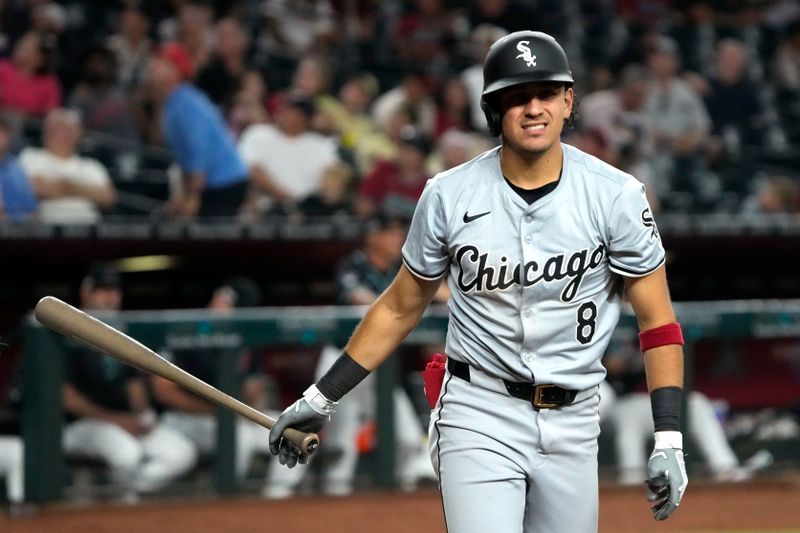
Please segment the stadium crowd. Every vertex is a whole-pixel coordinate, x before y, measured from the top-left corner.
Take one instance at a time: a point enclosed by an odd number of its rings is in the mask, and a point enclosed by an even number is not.
[[[286,215],[295,220],[342,215],[370,216],[378,209],[409,213],[429,177],[493,146],[479,104],[482,81],[481,63],[490,43],[507,32],[534,28],[550,33],[567,47],[581,102],[576,129],[567,133],[568,141],[633,174],[648,185],[652,204],[665,212],[787,213],[797,211],[800,129],[800,6],[789,0],[672,0],[648,1],[420,0],[401,2],[310,0],[169,1],[9,0],[0,3],[0,173],[4,216],[12,221],[39,220],[46,223],[96,223],[101,216],[136,215],[190,219],[198,216],[237,215],[254,222],[268,215]]]

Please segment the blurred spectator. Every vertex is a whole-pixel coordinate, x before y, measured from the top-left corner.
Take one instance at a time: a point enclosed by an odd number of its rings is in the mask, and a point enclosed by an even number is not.
[[[468,12],[469,27],[477,29],[481,24],[486,24],[503,29],[506,33],[531,29],[531,21],[536,19],[536,10],[529,5],[532,3],[515,0],[475,0],[469,3]],[[483,56],[479,59],[483,62]]]
[[[655,130],[645,110],[645,106],[652,81],[649,71],[638,64],[629,64],[622,70],[616,87],[591,93],[582,98],[580,108],[579,135],[584,136],[585,141],[592,142],[591,136],[595,137],[592,141],[605,145],[597,151],[588,151],[612,165],[631,174],[644,183],[647,188],[647,198],[653,212],[658,212],[660,208],[659,194],[668,191],[670,184],[662,177],[656,175],[650,162],[655,146]]]
[[[368,218],[381,211],[397,216],[406,216],[410,218],[429,177],[425,167],[425,161],[431,149],[429,140],[410,127],[401,132],[398,153],[395,160],[385,160],[377,164],[374,170],[364,178],[359,188],[356,203],[356,212],[361,217]]]
[[[354,172],[352,167],[343,161],[327,168],[316,192],[303,199],[297,206],[295,218],[300,221],[310,218],[324,217],[328,218],[340,216],[348,217],[354,213],[354,205],[353,192],[351,186],[354,180]]]
[[[42,117],[61,103],[61,87],[53,72],[54,49],[50,45],[48,36],[37,32],[29,31],[15,44],[11,59],[0,59],[0,109],[30,116]]]
[[[191,59],[192,70],[190,78],[194,78],[195,74],[208,63],[211,57],[213,48],[213,34],[212,27],[214,16],[213,8],[210,3],[204,0],[185,0],[179,4],[174,33],[165,29],[161,36],[163,42],[175,42],[180,44],[188,53]]]
[[[386,11],[393,11],[397,9],[396,5],[369,0],[343,1],[338,0],[331,2],[341,26],[342,37],[339,47],[337,61],[339,71],[346,77],[360,71],[368,71],[375,65],[377,58],[388,53],[387,40],[383,38],[386,24]]]
[[[130,92],[144,81],[148,61],[154,47],[149,35],[150,29],[150,20],[146,13],[130,3],[126,3],[125,7],[119,13],[116,32],[107,39],[106,44],[116,57],[117,75],[119,85],[125,92]]]
[[[314,55],[304,58],[299,62],[293,72],[290,85],[284,89],[270,94],[267,103],[268,110],[271,114],[275,114],[285,98],[290,97],[301,98],[310,100],[316,105],[318,100],[328,94],[331,74],[322,55]]]
[[[409,106],[402,106],[395,110],[388,123],[374,134],[361,136],[355,148],[355,159],[357,168],[361,176],[365,176],[373,172],[378,165],[384,160],[392,160],[397,157],[401,132],[415,129],[413,111]]]
[[[248,69],[247,56],[250,40],[246,30],[238,20],[233,18],[224,18],[215,24],[215,44],[213,53],[209,62],[198,71],[195,83],[197,87],[205,92],[213,102],[226,111],[230,109],[243,82],[243,78]]]
[[[235,95],[233,103],[227,114],[227,120],[229,128],[234,136],[238,140],[243,132],[251,125],[268,122],[270,117],[265,104],[268,90],[265,80],[258,70],[250,69],[243,74],[240,87]]]
[[[681,17],[677,23],[671,28],[670,34],[675,40],[679,48],[684,68],[707,77],[713,73],[715,49],[719,33],[714,22],[715,16],[712,0],[691,0],[686,2],[680,11]]]
[[[97,46],[89,49],[85,55],[82,64],[82,73],[77,85],[70,96],[68,103],[70,107],[78,110],[83,118],[84,125],[89,131],[102,133],[112,136],[111,143],[118,140],[127,142],[129,147],[140,140],[134,118],[129,96],[118,86],[116,77],[117,69],[115,57],[111,51],[104,47]]]
[[[470,55],[472,59],[472,65],[461,72],[461,77],[468,91],[471,110],[471,121],[473,129],[480,132],[487,132],[487,125],[485,115],[480,105],[483,88],[483,62],[492,43],[509,33],[501,27],[484,23],[474,27],[469,40]]]
[[[623,19],[632,32],[638,32],[648,28],[658,28],[666,26],[672,13],[670,8],[672,3],[672,0],[619,0],[616,4],[617,16]]]
[[[676,45],[671,39],[662,36],[656,40],[653,46],[648,52],[647,62],[654,78],[645,107],[647,115],[654,129],[657,150],[653,156],[654,169],[657,175],[663,176],[668,179],[672,190],[694,193],[708,183],[703,183],[703,179],[711,179],[707,174],[701,179],[700,172],[704,166],[701,155],[711,127],[711,122],[706,109],[701,99],[688,83],[678,77],[680,66],[680,59]]]
[[[582,98],[580,107],[581,112],[580,125],[587,130],[599,129],[610,144],[610,148],[614,153],[609,163],[615,166],[624,152],[635,152],[645,157],[652,153],[654,141],[654,129],[645,111],[645,104],[650,89],[651,77],[646,69],[636,64],[632,64],[625,67],[621,73],[616,88],[589,93]]]
[[[767,134],[765,111],[759,96],[759,88],[748,75],[748,51],[743,43],[733,39],[724,39],[718,42],[714,64],[714,73],[709,80],[700,79],[699,88],[710,116],[712,127],[707,149],[711,160],[723,176],[725,188],[742,194],[747,189],[752,174],[755,170],[748,157],[752,150],[767,143]]]
[[[256,124],[250,127],[242,134],[239,144],[240,153],[250,168],[253,187],[257,193],[250,206],[252,214],[258,215],[270,211],[289,211],[299,202],[318,191],[326,171],[338,162],[337,148],[334,141],[310,130],[311,121],[315,111],[313,103],[307,99],[289,96],[284,100],[275,117],[275,124]]]
[[[777,214],[796,213],[799,207],[798,202],[800,198],[800,189],[795,180],[783,175],[770,175],[759,180],[754,187],[754,191],[744,203],[742,211],[746,213]]]
[[[73,110],[60,108],[50,111],[45,120],[41,148],[28,147],[21,152],[19,159],[20,164],[27,174],[38,199],[38,217],[42,222],[54,224],[92,224],[101,220],[101,210],[110,208],[116,204],[116,191],[105,167],[96,160],[78,155],[78,149],[83,133],[80,116]]]
[[[0,115],[0,219],[7,218],[15,222],[20,222],[28,220],[34,217],[37,209],[37,200],[32,187],[24,170],[10,150],[12,139],[12,130],[8,121]]]
[[[295,59],[300,59],[309,53],[319,52],[329,49],[336,40],[336,26],[333,9],[328,0],[314,1],[305,0],[299,1],[276,0],[263,2],[264,30],[261,34],[260,46],[270,53],[278,55],[285,54]]]
[[[328,0],[266,0],[261,2],[263,19],[256,43],[256,64],[269,74],[268,82],[276,87],[281,87],[286,85],[296,64],[309,55],[323,54],[332,56],[340,36],[334,11]]]
[[[398,61],[402,64],[424,70],[431,74],[437,73],[447,66],[452,46],[460,36],[459,34],[464,25],[457,12],[442,0],[414,0],[409,10],[400,16],[390,37],[393,51]]]
[[[437,139],[447,131],[453,129],[461,131],[471,131],[470,115],[471,110],[467,88],[460,77],[449,77],[442,83],[437,94],[437,112],[433,138]]]
[[[582,127],[572,130],[567,138],[567,141],[584,152],[610,164],[615,159],[615,153],[610,144],[607,137],[603,131],[597,128],[590,128],[583,126]]]
[[[491,148],[492,144],[487,137],[461,131],[450,129],[440,136],[436,143],[436,148],[426,162],[426,167],[430,175],[434,175],[439,172],[453,168],[471,159],[480,153]]]
[[[320,96],[317,100],[318,116],[316,122],[318,131],[326,131],[338,136],[340,144],[345,150],[353,151],[365,136],[376,134],[377,127],[369,113],[370,107],[378,91],[378,83],[374,76],[368,73],[358,73],[345,80],[336,97],[329,95]]]
[[[712,122],[712,134],[716,137],[732,151],[736,153],[741,145],[753,146],[760,144],[764,141],[764,111],[759,97],[758,88],[748,74],[748,64],[750,60],[745,44],[733,39],[724,39],[718,42],[714,63],[714,73],[706,84],[702,85],[704,100]]]
[[[201,455],[212,456],[216,449],[217,423],[216,408],[213,403],[184,389],[174,382],[154,375],[151,382],[155,401],[164,411],[162,415],[163,426],[182,435],[195,445]],[[259,306],[261,291],[251,279],[237,277],[227,280],[214,291],[207,307],[216,316],[230,315],[234,309]],[[242,417],[236,417],[235,473],[239,480],[244,480],[256,453],[268,454],[268,430]],[[218,379],[218,361],[220,354],[214,349],[177,350],[170,357],[172,363],[207,383],[214,384]],[[252,371],[249,352],[243,351],[238,354],[236,366],[238,386],[242,387],[242,400],[250,406],[263,411],[266,405],[265,391],[258,373]],[[287,469],[269,469],[280,479],[300,477]],[[276,417],[279,413],[270,411],[269,416]],[[270,482],[268,475],[264,487],[268,487]]]
[[[799,94],[800,96],[800,20],[790,26],[781,40],[772,62],[772,72],[776,85],[779,90],[793,93],[795,102],[800,102]]]
[[[113,481],[121,491],[125,501],[135,501],[138,494],[156,491],[189,471],[196,463],[197,453],[194,445],[182,435],[159,423],[150,402],[143,377],[134,369],[112,358],[65,338],[64,343],[65,376],[62,399],[67,419],[63,434],[64,453],[69,456],[99,459],[107,463]],[[93,268],[82,282],[80,289],[81,308],[88,312],[114,313],[120,309],[122,300],[121,281],[118,271],[109,265],[100,265]]]
[[[434,131],[436,120],[436,107],[430,86],[431,81],[420,70],[409,67],[405,72],[401,84],[394,88],[382,94],[375,100],[372,112],[378,126],[382,129],[388,129],[388,125],[398,110],[404,107],[410,111],[415,128],[424,135],[431,136]]]
[[[401,249],[406,235],[408,219],[392,217],[380,212],[366,222],[364,242],[361,248],[342,258],[337,264],[335,276],[337,295],[337,304],[366,306],[372,303],[391,283],[401,264]],[[375,375],[370,375],[339,403],[336,415],[325,428],[325,452],[331,455],[322,472],[322,492],[329,495],[343,496],[352,493],[359,456],[358,436],[364,426],[375,419]],[[411,401],[402,387],[396,386],[393,392],[394,399],[397,477],[402,490],[413,490],[421,478],[433,479],[434,472],[423,443],[424,433]],[[322,350],[317,365],[316,376],[322,376],[341,354],[341,349],[328,344]],[[274,482],[263,495],[272,498],[285,498],[292,495],[299,478],[283,484]],[[304,464],[294,469],[304,473],[308,468]]]
[[[246,196],[248,181],[247,169],[236,150],[235,142],[219,110],[203,93],[185,81],[191,75],[191,59],[181,45],[173,43],[164,47],[150,62],[148,70],[149,80],[159,101],[163,103],[162,112],[163,136],[182,172],[182,188],[173,192],[168,209],[170,214],[182,217],[232,216],[237,214]]]

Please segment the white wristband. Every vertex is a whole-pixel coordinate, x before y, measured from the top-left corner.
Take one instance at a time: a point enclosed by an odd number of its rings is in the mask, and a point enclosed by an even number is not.
[[[683,443],[682,434],[680,431],[656,431],[654,435],[655,444],[654,449],[665,449],[669,448],[678,449],[683,449],[682,441]]]
[[[335,412],[335,406],[338,404],[328,399],[320,392],[315,384],[304,390],[303,397],[312,409],[316,412],[321,415],[329,416]]]

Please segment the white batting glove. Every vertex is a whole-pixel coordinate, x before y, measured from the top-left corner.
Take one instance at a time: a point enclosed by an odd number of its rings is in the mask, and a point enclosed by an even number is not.
[[[655,441],[654,449],[648,461],[647,470],[647,496],[648,500],[655,503],[651,509],[656,520],[666,520],[678,507],[688,483],[682,447],[682,434],[678,431],[659,431],[654,433]]]

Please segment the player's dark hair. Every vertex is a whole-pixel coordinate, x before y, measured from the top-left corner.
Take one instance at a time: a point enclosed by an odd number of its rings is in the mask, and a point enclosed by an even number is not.
[[[573,107],[569,117],[564,121],[564,129],[574,129],[576,122],[579,117],[580,100],[578,95],[575,91],[573,85]]]

